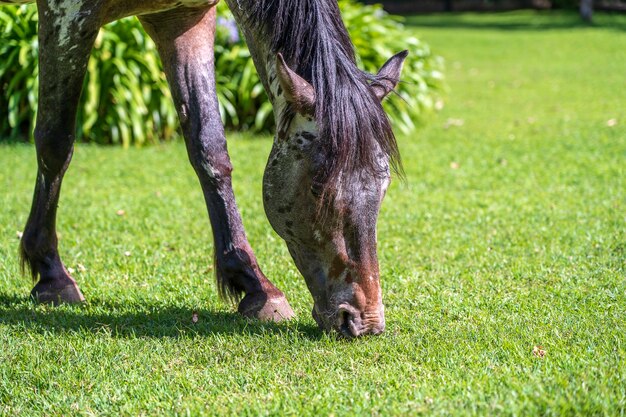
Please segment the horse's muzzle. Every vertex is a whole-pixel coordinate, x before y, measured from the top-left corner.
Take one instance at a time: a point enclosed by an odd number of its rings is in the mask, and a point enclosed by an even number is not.
[[[339,333],[345,337],[352,338],[367,335],[377,335],[382,333],[385,329],[384,308],[381,304],[377,310],[373,311],[360,312],[359,310],[349,304],[343,304],[339,306],[334,326]]]

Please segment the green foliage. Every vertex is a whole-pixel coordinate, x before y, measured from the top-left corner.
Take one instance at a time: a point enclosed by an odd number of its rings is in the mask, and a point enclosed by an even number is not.
[[[33,127],[37,105],[38,75],[38,67],[37,63],[38,51],[36,8],[22,6],[24,7],[0,7],[0,116],[0,138],[28,136]]]
[[[257,132],[268,131],[274,126],[273,110],[253,63],[250,53],[237,28],[233,18],[225,3],[221,1],[218,5],[218,22],[215,46],[215,56],[217,91],[222,119],[226,127],[233,130],[252,130]]]
[[[110,24],[99,33],[89,62],[77,118],[77,134],[83,141],[106,144],[138,145],[159,140],[172,138],[177,126],[176,114],[170,98],[169,91],[154,44],[144,33],[136,19],[125,19]],[[0,118],[0,138],[28,138],[34,129],[37,107],[38,66],[37,13],[35,6],[0,7],[0,93],[0,109],[7,109],[7,118]]]
[[[146,142],[155,142],[160,138],[169,139],[176,132],[177,118],[168,87],[162,71],[154,43],[144,33],[136,19],[123,19],[109,25],[106,30],[102,30],[97,38],[89,65],[83,95],[77,122],[78,130],[78,137],[98,143],[120,143],[127,147],[132,143],[140,145]]]
[[[176,136],[178,121],[154,43],[144,32],[137,19],[129,18],[107,25],[99,34],[89,63],[77,119],[78,137],[87,142],[109,144],[136,145],[170,139]],[[414,128],[414,123],[424,111],[432,109],[443,86],[441,59],[432,55],[428,47],[404,28],[399,19],[388,15],[380,6],[364,6],[349,0],[341,0],[340,4],[345,20],[360,56],[360,66],[373,73],[394,53],[408,48],[411,53],[403,74],[404,81],[397,89],[402,98],[390,98],[384,103],[396,126],[406,132]],[[0,138],[7,139],[27,138],[31,136],[36,116],[38,64],[37,15],[35,5],[0,7],[0,107],[8,116],[0,118]],[[228,129],[240,130],[269,131],[274,125],[272,108],[255,69],[249,52],[224,2],[218,5],[219,20],[215,50],[218,98],[223,122]]]
[[[423,113],[434,109],[444,88],[443,75],[443,59],[433,54],[427,44],[420,40],[402,24],[402,18],[390,15],[384,11],[381,5],[363,6],[351,0],[339,0],[343,17],[359,56],[360,67],[374,74],[391,55],[406,49],[410,52],[403,69],[402,81],[396,89],[401,99],[392,97],[386,100],[384,105],[396,128],[400,128],[405,134],[415,129],[415,124]]]

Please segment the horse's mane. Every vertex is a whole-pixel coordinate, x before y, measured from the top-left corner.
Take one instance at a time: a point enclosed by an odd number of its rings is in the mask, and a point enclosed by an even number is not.
[[[379,151],[385,152],[392,169],[396,172],[401,172],[401,164],[396,141],[389,120],[369,83],[380,81],[377,77],[357,68],[354,49],[340,14],[337,0],[253,0],[249,2],[252,9],[251,19],[270,39],[270,48],[273,53],[282,53],[286,61],[295,72],[309,82],[315,90],[317,98],[315,116],[319,131],[320,146],[325,154],[316,180],[322,187],[323,195],[333,195],[340,186],[339,182],[342,175],[364,170],[375,175],[383,173],[385,167],[381,166]]]

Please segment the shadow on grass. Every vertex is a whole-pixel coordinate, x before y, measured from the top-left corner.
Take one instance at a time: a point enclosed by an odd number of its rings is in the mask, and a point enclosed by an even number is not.
[[[162,338],[193,337],[219,334],[262,335],[270,333],[283,334],[296,332],[299,337],[316,340],[324,337],[324,333],[315,326],[298,324],[293,322],[281,323],[264,322],[245,318],[234,312],[215,311],[202,309],[196,310],[198,320],[195,324],[192,320],[193,312],[191,308],[163,305],[138,303],[134,304],[117,304],[107,300],[92,299],[89,303],[82,306],[62,306],[57,308],[46,306],[37,306],[24,297],[0,293],[0,324],[23,327],[29,331],[44,333],[88,332],[96,333],[104,332],[118,338],[130,338],[141,337]]]
[[[525,14],[517,12],[470,13],[461,12],[455,13],[405,16],[405,25],[416,28],[422,27],[452,29],[500,30],[505,31],[543,31],[562,30],[583,29],[587,28],[606,29],[621,31],[626,31],[626,15],[604,13],[597,15],[592,23],[584,22],[577,13],[559,12],[536,12]]]

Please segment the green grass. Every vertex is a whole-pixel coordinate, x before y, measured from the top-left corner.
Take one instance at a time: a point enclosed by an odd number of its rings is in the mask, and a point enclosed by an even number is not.
[[[250,240],[267,275],[286,292],[299,318],[276,326],[237,318],[233,307],[219,301],[212,280],[210,230],[198,185],[181,144],[135,150],[79,146],[64,185],[58,225],[62,255],[89,299],[87,306],[51,308],[32,305],[27,298],[31,283],[19,275],[16,233],[22,229],[30,206],[35,160],[32,146],[0,146],[0,414],[5,415],[267,415],[624,415],[626,411],[626,131],[624,68],[626,64],[625,16],[598,15],[596,26],[577,25],[575,15],[520,12],[495,15],[438,15],[410,18],[416,32],[447,60],[450,90],[445,109],[412,137],[399,138],[407,174],[406,183],[395,182],[386,197],[379,224],[379,246],[388,329],[383,336],[350,342],[318,332],[310,315],[311,299],[281,240],[272,231],[261,209],[261,176],[271,140],[232,135],[229,146],[235,167],[235,190]],[[533,355],[534,346],[542,346],[545,357]],[[199,312],[199,323],[192,324],[192,311]]]

